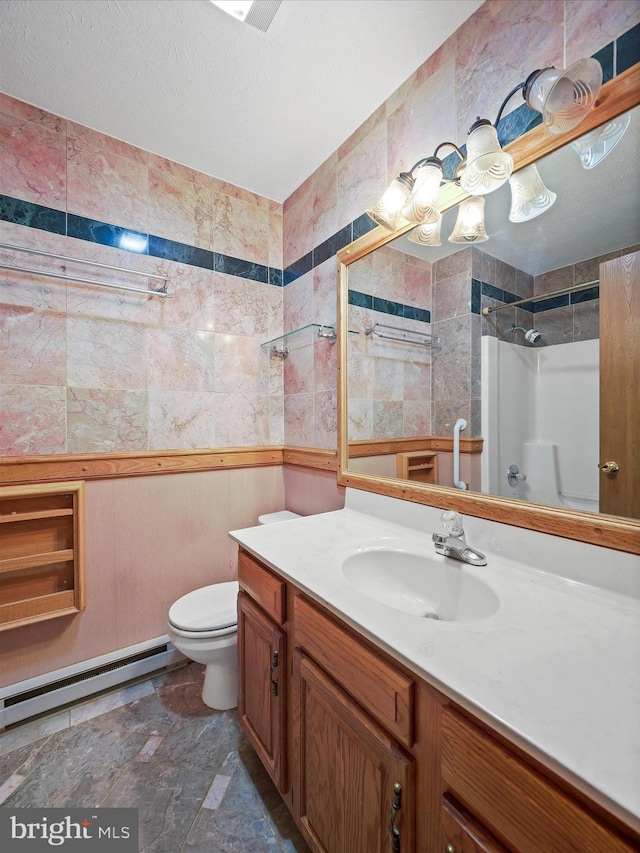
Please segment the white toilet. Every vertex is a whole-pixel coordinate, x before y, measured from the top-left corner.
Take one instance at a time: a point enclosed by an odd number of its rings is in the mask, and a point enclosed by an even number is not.
[[[173,645],[188,658],[206,666],[202,695],[203,703],[216,710],[227,710],[237,706],[237,598],[239,587],[237,581],[210,585],[193,591],[180,598],[171,606],[168,616],[168,636]],[[258,524],[267,524],[292,520],[301,516],[288,511],[259,515]]]

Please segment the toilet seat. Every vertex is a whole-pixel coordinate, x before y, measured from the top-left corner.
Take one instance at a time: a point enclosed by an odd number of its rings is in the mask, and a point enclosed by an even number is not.
[[[175,633],[184,637],[205,639],[224,636],[233,633],[237,630],[237,597],[239,589],[237,581],[209,585],[195,590],[178,599],[171,607],[168,614],[169,625]]]

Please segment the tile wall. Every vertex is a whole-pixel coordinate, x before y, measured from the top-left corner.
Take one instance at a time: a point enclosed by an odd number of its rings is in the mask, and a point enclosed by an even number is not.
[[[109,452],[280,444],[283,439],[283,369],[260,349],[261,343],[282,333],[282,205],[0,94],[0,242],[167,277],[168,300],[0,269],[0,455]],[[65,264],[68,274],[141,287],[158,287],[158,281],[80,264]],[[65,263],[1,248],[0,262],[36,269],[60,271]]]
[[[336,251],[373,226],[363,211],[381,194],[391,177],[446,139],[461,141],[477,113],[493,115],[505,80],[517,82],[541,65],[562,65],[596,52],[610,77],[638,61],[640,9],[634,0],[486,0],[482,7],[334,152],[282,205],[0,94],[0,240],[168,276],[172,300],[116,294],[43,278],[0,272],[0,455],[77,452],[99,452],[280,443],[333,448],[336,442],[336,349],[322,339],[298,345],[300,352],[283,364],[260,349],[261,342],[309,323],[334,323],[336,314]],[[532,118],[514,97],[504,124],[512,138],[527,130]],[[443,413],[452,394],[432,379],[433,402]],[[473,399],[474,376],[464,377]]]

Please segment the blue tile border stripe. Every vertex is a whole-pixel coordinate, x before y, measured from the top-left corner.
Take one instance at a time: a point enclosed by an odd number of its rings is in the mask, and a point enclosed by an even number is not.
[[[522,303],[518,308],[535,314],[550,310],[599,299],[599,287],[596,286],[570,294]],[[481,314],[481,297],[485,296],[503,304],[508,304],[526,298],[493,285],[476,279],[472,279],[471,296],[471,307],[472,313]]]
[[[0,220],[127,251],[177,262],[280,287],[283,287],[283,274],[281,270],[153,235],[46,207],[0,194]]]
[[[356,291],[349,289],[348,294],[348,302],[352,305],[365,308],[390,315],[419,321],[427,323],[431,323],[431,313],[428,309],[424,309],[395,302],[391,300],[386,300]]]

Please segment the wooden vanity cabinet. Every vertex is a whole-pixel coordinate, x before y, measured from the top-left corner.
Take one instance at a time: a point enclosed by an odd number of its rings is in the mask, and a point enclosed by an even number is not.
[[[576,853],[629,853],[640,850],[640,834],[607,814],[493,732],[328,611],[241,550],[239,561],[239,715],[243,726],[314,853],[554,853],[561,850]]]
[[[287,637],[283,627],[285,620],[285,586],[283,582],[242,551],[239,561],[239,581],[241,589],[238,598],[238,714],[241,725],[280,792],[284,794],[287,789]]]
[[[414,821],[415,761],[379,726],[308,656],[296,649],[294,653],[294,709],[293,726],[297,757],[294,780],[294,796],[297,817],[305,834],[319,853],[346,851],[350,853],[383,853],[414,850],[413,825]]]

